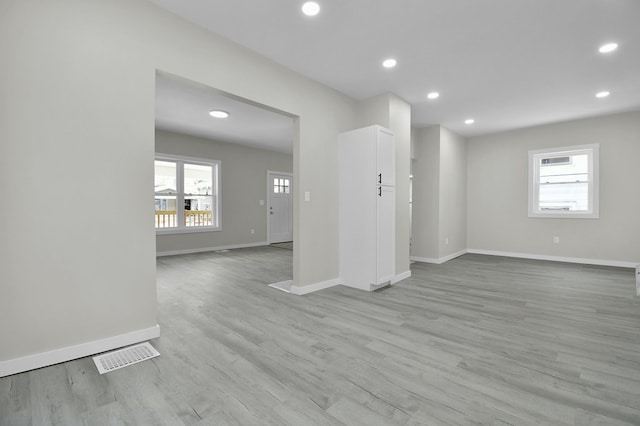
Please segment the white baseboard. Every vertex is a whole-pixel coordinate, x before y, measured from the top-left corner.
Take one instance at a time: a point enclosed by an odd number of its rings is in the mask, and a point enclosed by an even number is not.
[[[412,261],[427,263],[437,264],[441,264],[458,257],[467,253],[469,251],[465,249],[455,253],[445,256],[441,258],[426,258],[414,256],[411,256],[410,259]]]
[[[581,258],[565,257],[525,253],[509,252],[475,249],[467,249],[467,253],[486,255],[529,259],[573,263],[606,266],[630,268],[635,268],[637,264],[633,262],[618,261],[612,260],[589,259]]]
[[[409,270],[407,271],[406,271],[396,275],[391,281],[391,283],[392,285],[403,280],[411,277],[411,271]]]
[[[35,354],[19,358],[4,361],[0,361],[0,377],[11,375],[72,360],[92,355],[156,338],[160,337],[160,327],[157,325],[146,329],[137,330],[132,332],[98,340]]]
[[[341,281],[338,278],[334,279],[303,286],[299,286],[293,285],[291,288],[291,293],[297,295],[303,295],[335,286],[341,284]]]
[[[438,264],[442,263],[439,259],[433,258],[428,258],[415,256],[411,256],[410,259],[412,261],[425,263]]]
[[[178,250],[159,252],[155,253],[157,257],[177,255],[197,253],[204,252],[208,252],[222,250],[229,250],[241,248],[248,248],[252,247],[265,246],[269,245],[269,243],[265,241],[262,242],[228,245],[222,246],[201,248],[189,249]]]

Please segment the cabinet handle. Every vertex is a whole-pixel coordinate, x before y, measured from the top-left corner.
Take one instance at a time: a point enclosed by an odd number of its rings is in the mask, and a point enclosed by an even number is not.
[[[378,187],[378,196],[381,197],[382,195],[382,188],[380,187]]]
[[[382,184],[382,176],[381,172],[378,176],[378,183],[381,184]]]

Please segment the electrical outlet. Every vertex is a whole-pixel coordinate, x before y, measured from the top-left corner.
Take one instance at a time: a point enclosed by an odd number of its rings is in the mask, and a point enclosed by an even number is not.
[[[251,229],[250,232],[252,235],[256,232],[255,231],[254,229]]]
[[[554,236],[553,239],[554,244],[559,244],[560,242],[560,237],[558,236]]]
[[[447,236],[445,239],[445,245],[448,245],[449,243],[449,239]]]

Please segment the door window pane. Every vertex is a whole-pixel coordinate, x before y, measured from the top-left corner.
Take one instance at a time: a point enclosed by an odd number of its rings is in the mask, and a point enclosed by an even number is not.
[[[286,178],[274,178],[274,182],[273,191],[274,193],[287,194],[290,192],[290,179]]]

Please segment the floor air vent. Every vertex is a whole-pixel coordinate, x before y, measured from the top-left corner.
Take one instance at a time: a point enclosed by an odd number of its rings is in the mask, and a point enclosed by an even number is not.
[[[158,356],[161,354],[147,342],[138,344],[93,357],[93,360],[100,374],[102,374],[147,360]]]

